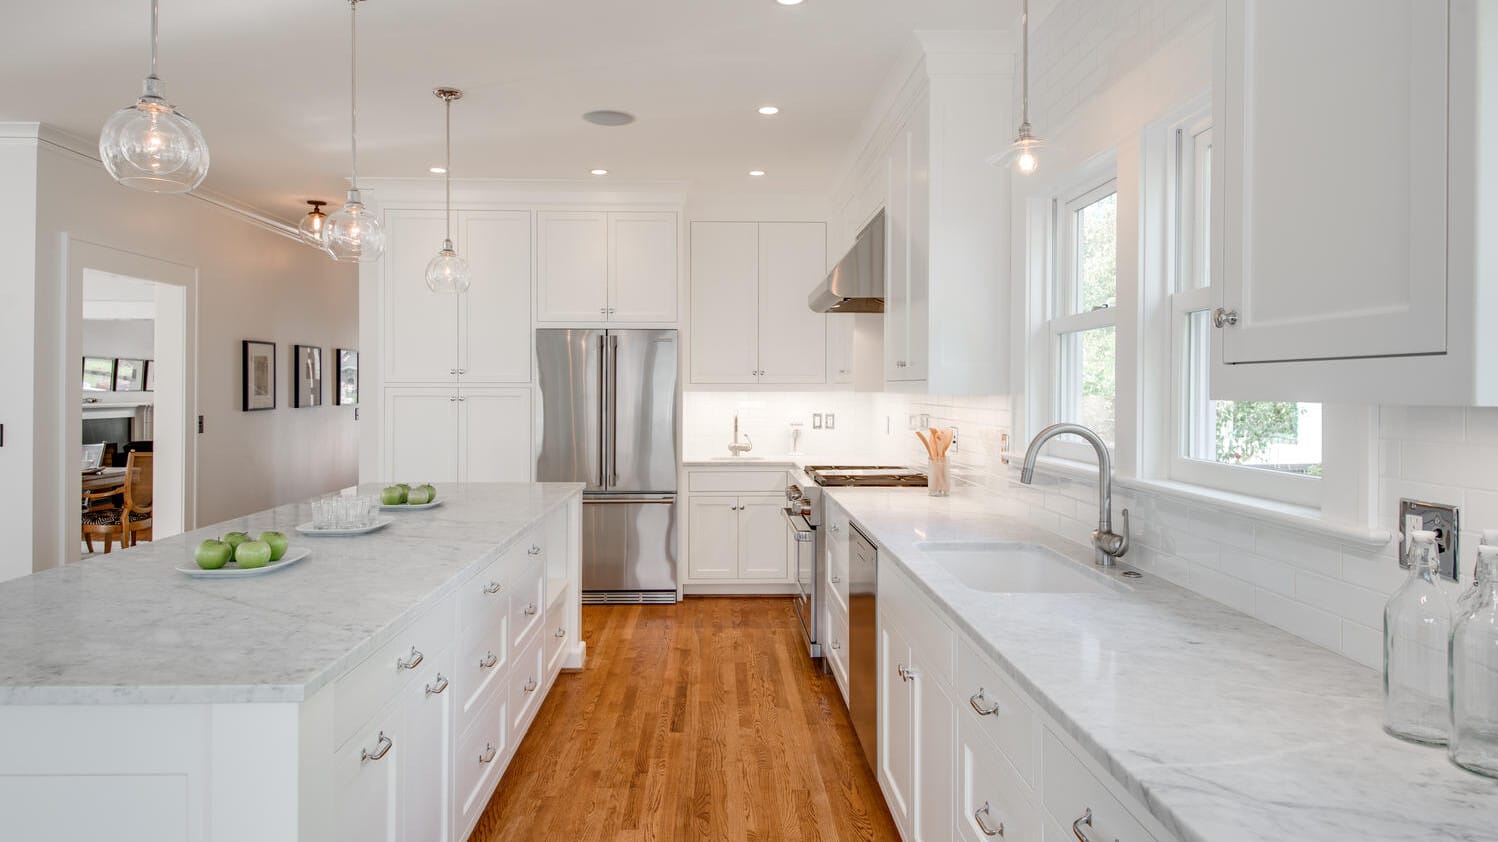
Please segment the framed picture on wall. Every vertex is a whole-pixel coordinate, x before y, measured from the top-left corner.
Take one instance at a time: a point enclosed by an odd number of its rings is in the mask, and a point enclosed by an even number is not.
[[[145,360],[145,391],[151,392],[155,392],[155,381],[156,367],[153,360]]]
[[[276,408],[276,347],[274,343],[254,340],[242,340],[242,411],[272,410]]]
[[[335,404],[341,406],[353,406],[358,404],[359,398],[359,355],[357,350],[338,348],[336,352],[338,367],[338,380],[335,395]]]
[[[134,392],[145,391],[145,361],[138,359],[116,359],[114,377],[113,390],[119,392]]]
[[[300,345],[294,345],[293,362],[295,369],[293,400],[293,408],[304,408],[320,406],[322,402],[322,351],[320,347]]]
[[[84,357],[82,365],[82,388],[86,391],[111,391],[114,385],[115,363],[114,358]]]

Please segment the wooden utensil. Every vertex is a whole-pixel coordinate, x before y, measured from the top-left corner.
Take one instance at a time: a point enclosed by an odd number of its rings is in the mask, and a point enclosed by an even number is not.
[[[929,457],[933,459],[937,458],[937,452],[933,443],[924,432],[917,430],[916,434],[926,448]],[[936,432],[933,428],[932,433]]]

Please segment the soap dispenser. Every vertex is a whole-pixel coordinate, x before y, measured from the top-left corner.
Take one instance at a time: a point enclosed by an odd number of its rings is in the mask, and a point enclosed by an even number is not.
[[[1449,754],[1452,761],[1463,768],[1491,777],[1498,777],[1498,546],[1486,545],[1478,547],[1478,594],[1455,620],[1450,645],[1450,706],[1452,719]]]
[[[1436,532],[1412,531],[1407,555],[1411,574],[1389,599],[1384,612],[1384,729],[1396,737],[1425,744],[1446,745],[1450,728],[1448,647],[1452,625],[1452,611],[1446,596],[1437,582],[1439,560]]]

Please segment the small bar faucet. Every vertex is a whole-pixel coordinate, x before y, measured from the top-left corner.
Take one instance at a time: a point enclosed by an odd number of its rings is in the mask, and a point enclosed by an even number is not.
[[[1095,550],[1095,564],[1104,567],[1113,567],[1116,559],[1126,554],[1130,544],[1128,508],[1121,511],[1122,534],[1113,532],[1111,495],[1112,473],[1111,457],[1106,445],[1098,434],[1090,428],[1075,423],[1060,423],[1044,428],[1030,443],[1025,456],[1019,480],[1026,485],[1032,483],[1036,461],[1042,446],[1053,437],[1070,434],[1078,436],[1092,445],[1097,455],[1099,471],[1099,515],[1098,526],[1091,535]]]
[[[752,450],[753,446],[752,440],[747,433],[743,434],[744,443],[740,443],[740,422],[738,414],[736,412],[733,419],[733,441],[728,447],[732,456],[739,456]]]

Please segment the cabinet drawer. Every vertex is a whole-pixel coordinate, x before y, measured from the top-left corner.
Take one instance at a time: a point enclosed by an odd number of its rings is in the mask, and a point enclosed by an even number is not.
[[[846,613],[848,609],[848,542],[833,540],[829,534],[825,547],[825,556],[823,563],[826,592],[832,597],[829,601],[835,603]]]
[[[512,650],[518,651],[540,630],[545,621],[545,571],[543,565],[535,565],[524,570],[512,580],[516,584],[510,599],[510,641]]]
[[[542,558],[544,554],[543,546],[545,542],[541,529],[533,529],[525,534],[503,552],[501,559],[504,564],[503,574],[507,584],[517,582],[531,573],[534,568],[543,567]]]
[[[548,595],[550,603],[542,630],[545,641],[544,647],[545,651],[546,673],[548,680],[559,671],[566,647],[568,632],[566,626],[566,609],[570,596],[570,588],[564,588],[563,593],[554,598]]]
[[[1028,788],[995,748],[981,729],[970,718],[959,720],[959,748],[958,761],[959,813],[957,818],[959,838],[973,842],[990,842],[995,838],[1023,840],[1039,840],[1042,833],[1042,813],[1037,807]]]
[[[847,615],[836,602],[827,602],[828,625],[826,641],[823,653],[838,684],[845,706],[849,704],[848,663],[848,639],[849,623]]]
[[[457,596],[459,627],[462,633],[481,632],[502,622],[507,613],[510,584],[507,580],[507,572],[510,565],[506,558],[500,557],[460,586]]]
[[[1089,810],[1091,814],[1091,830],[1083,830],[1093,840],[1115,840],[1119,842],[1153,842],[1153,838],[1145,829],[1067,747],[1048,729],[1043,734],[1042,762],[1042,792],[1046,810],[1063,826],[1070,827]]]
[[[337,680],[334,691],[335,745],[341,746],[381,707],[396,695],[415,674],[419,661],[448,647],[453,641],[453,599],[450,595],[412,622],[367,658]]]
[[[990,737],[1014,768],[1027,783],[1034,785],[1034,757],[1037,722],[1033,712],[1007,678],[968,642],[964,640],[958,644],[958,678],[955,685],[963,718],[973,721]],[[992,712],[980,713],[980,709]]]
[[[337,754],[334,761],[336,789],[337,840],[350,842],[396,842],[401,824],[398,768],[405,745],[405,736],[400,727],[400,705],[391,704],[376,718],[354,732],[353,737]]]
[[[477,710],[483,706],[491,695],[501,691],[510,664],[507,634],[507,620],[502,618],[500,623],[473,639],[459,654],[459,659],[454,668],[454,681],[459,714],[459,730],[466,727]]]
[[[695,492],[756,493],[784,493],[787,486],[787,479],[784,471],[735,470],[737,471],[702,471],[688,473],[688,490]]]
[[[541,636],[533,636],[528,646],[520,652],[512,668],[510,679],[509,728],[512,743],[518,744],[539,705],[544,687],[544,648]]]
[[[509,734],[507,726],[507,695],[501,692],[488,699],[478,714],[458,738],[453,757],[453,776],[458,835],[454,838],[465,839],[487,805],[510,754]]]
[[[919,593],[915,584],[882,555],[878,562],[879,600],[880,610],[889,613],[902,628],[912,651],[920,654],[930,675],[941,683],[951,686],[954,672],[955,646],[955,635]]]

